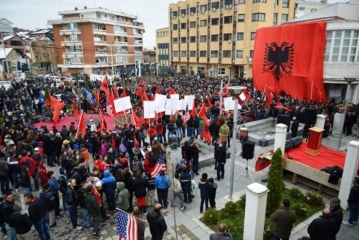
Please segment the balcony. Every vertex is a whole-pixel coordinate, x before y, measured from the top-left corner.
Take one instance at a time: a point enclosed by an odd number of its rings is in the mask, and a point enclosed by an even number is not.
[[[76,41],[61,41],[61,45],[62,47],[69,46],[82,46],[82,41],[80,40]]]
[[[77,34],[81,34],[81,30],[79,29],[63,29],[65,30],[60,30],[60,35],[70,35]]]
[[[106,29],[98,29],[94,28],[93,30],[93,34],[105,35],[106,33]]]

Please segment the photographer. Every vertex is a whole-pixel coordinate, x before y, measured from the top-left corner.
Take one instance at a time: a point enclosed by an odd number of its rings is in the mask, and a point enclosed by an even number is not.
[[[227,231],[226,225],[222,223],[221,222],[218,226],[217,231],[216,233],[211,234],[209,240],[233,240],[232,235],[228,232]]]

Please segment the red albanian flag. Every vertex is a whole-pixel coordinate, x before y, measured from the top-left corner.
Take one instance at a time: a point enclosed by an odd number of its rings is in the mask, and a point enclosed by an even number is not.
[[[294,98],[303,99],[311,99],[318,102],[326,103],[327,101],[323,81],[323,70],[324,54],[326,38],[326,23],[317,21],[309,23],[296,23],[288,24],[272,27],[261,28],[257,30],[256,34],[252,69],[254,82],[254,86],[257,90],[262,91],[267,87],[274,90],[273,92],[277,94],[282,91]]]

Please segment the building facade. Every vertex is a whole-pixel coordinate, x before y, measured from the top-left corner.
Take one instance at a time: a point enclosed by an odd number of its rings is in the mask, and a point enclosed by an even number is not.
[[[171,65],[171,61],[170,40],[170,31],[168,27],[164,28],[158,29],[156,31],[156,53],[157,57],[156,60],[157,66],[157,70],[159,74],[166,74],[170,71]]]
[[[55,50],[56,49],[58,67],[64,72],[83,72],[89,74],[93,73],[98,74],[116,74],[133,72],[136,61],[141,61],[143,53],[143,36],[144,28],[143,23],[137,21],[137,17],[133,15],[106,9],[98,8],[85,8],[59,12],[62,17],[61,19],[49,20],[48,24],[53,26]]]
[[[169,9],[170,44],[171,54],[171,63],[174,70],[185,74],[197,74],[214,77],[223,76],[228,76],[251,77],[251,67],[254,45],[255,33],[258,28],[282,24],[294,18],[295,0],[188,0],[177,2],[177,4],[170,4]]]
[[[315,12],[320,9],[327,6],[328,5],[327,1],[319,0],[296,0],[297,6],[295,10],[295,18],[298,18],[303,16],[307,14]]]
[[[326,46],[324,56],[324,68],[323,77],[328,99],[334,99],[338,101],[345,99],[356,104],[359,103],[359,13],[359,0],[352,0],[348,3],[339,3],[328,6],[317,11],[303,16],[292,21],[295,22],[327,21],[326,33]]]

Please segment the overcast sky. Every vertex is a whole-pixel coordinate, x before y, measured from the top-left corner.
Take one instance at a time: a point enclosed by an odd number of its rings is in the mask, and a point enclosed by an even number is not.
[[[76,7],[82,10],[85,5],[89,8],[100,7],[124,12],[138,16],[138,20],[143,22],[145,27],[146,32],[144,35],[144,47],[149,48],[153,48],[155,45],[155,29],[168,26],[168,8],[170,3],[176,3],[176,0],[0,0],[0,18],[5,17],[13,23],[13,27],[26,28],[24,29],[34,30],[37,28],[43,28],[47,27],[47,20],[60,18],[57,11],[72,10]]]

